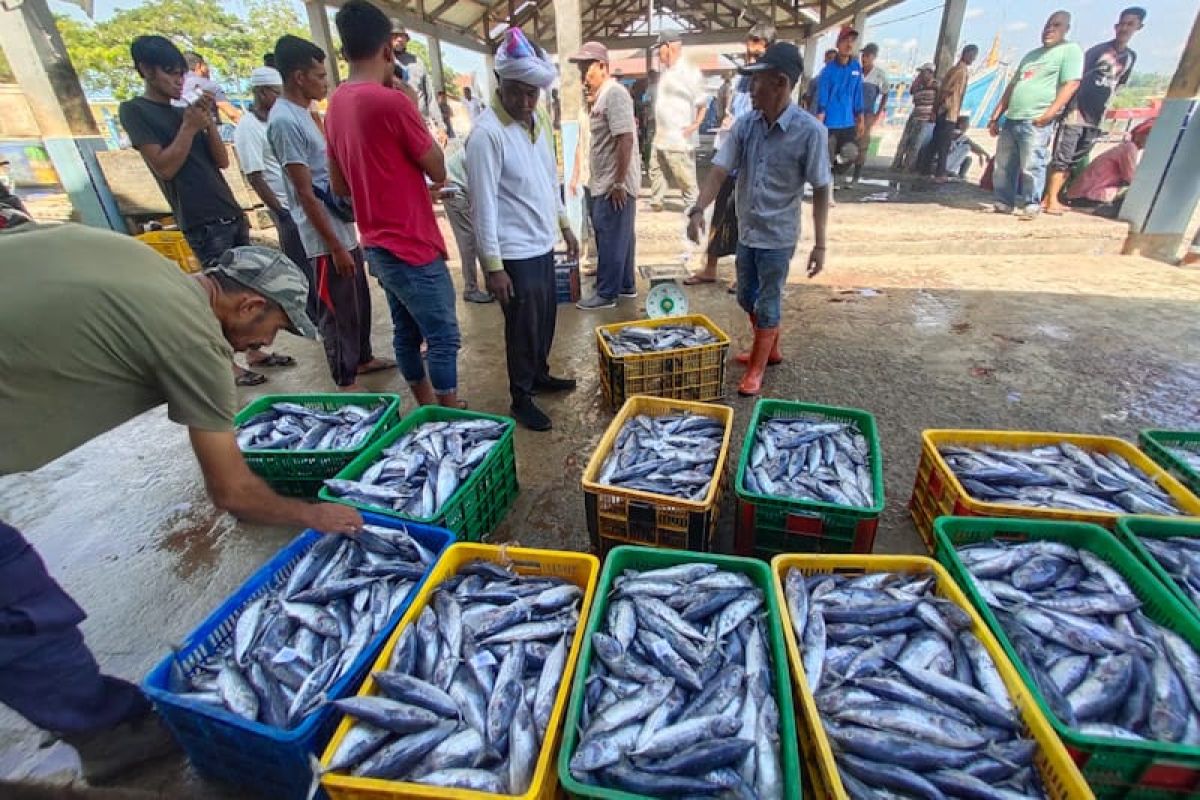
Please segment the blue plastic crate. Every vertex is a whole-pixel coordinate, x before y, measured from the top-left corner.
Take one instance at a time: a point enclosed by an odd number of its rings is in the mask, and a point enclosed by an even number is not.
[[[555,287],[557,303],[570,303],[577,302],[580,298],[580,281],[579,266],[577,261],[568,260],[564,254],[555,254]]]
[[[142,687],[201,775],[237,786],[241,790],[274,800],[302,800],[307,797],[313,780],[310,756],[321,752],[339,720],[328,705],[316,711],[293,729],[282,730],[242,718],[224,709],[183,698],[167,690],[171,660],[178,658],[184,673],[190,675],[213,651],[221,648],[233,634],[236,619],[241,610],[269,590],[285,583],[293,568],[323,534],[310,530],[299,536],[262,567],[186,638],[177,655],[165,657],[146,677]],[[376,634],[348,671],[329,689],[330,700],[353,694],[428,575],[428,570],[389,620],[384,629]],[[450,531],[365,512],[363,516],[368,523],[390,528],[405,528],[415,539],[439,556],[456,538]]]

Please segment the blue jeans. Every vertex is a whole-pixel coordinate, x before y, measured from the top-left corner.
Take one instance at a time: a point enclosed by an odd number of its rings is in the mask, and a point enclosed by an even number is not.
[[[385,291],[394,327],[393,344],[400,372],[411,386],[428,378],[438,396],[457,392],[457,355],[461,340],[456,314],[455,291],[444,259],[440,257],[427,265],[414,266],[400,260],[386,249],[371,247],[366,250],[371,273],[377,278]],[[427,356],[422,360],[420,348],[423,341],[427,344]]]
[[[998,139],[993,176],[995,201],[1011,207],[1022,208],[1029,205],[1038,205],[1044,190],[1045,176],[1050,153],[1050,144],[1053,138],[1054,126],[1037,127],[1029,120],[1005,120]]]
[[[617,209],[605,195],[592,197],[591,206],[592,225],[596,240],[597,262],[596,293],[605,299],[615,299],[620,292],[632,293],[636,287],[634,268],[635,240],[634,227],[637,196],[630,195],[622,209]]]
[[[757,329],[774,329],[780,324],[782,293],[795,247],[770,249],[749,247],[739,241],[736,254],[737,298],[739,304],[746,312],[757,316]]]

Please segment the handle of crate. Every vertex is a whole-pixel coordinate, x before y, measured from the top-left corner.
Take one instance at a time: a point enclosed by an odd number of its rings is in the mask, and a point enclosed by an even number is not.
[[[653,504],[637,500],[628,500],[627,505],[628,535],[630,539],[646,542],[656,542],[657,510]]]

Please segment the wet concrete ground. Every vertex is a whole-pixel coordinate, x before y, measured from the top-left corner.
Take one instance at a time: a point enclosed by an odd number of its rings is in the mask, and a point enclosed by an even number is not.
[[[1200,422],[1200,275],[1140,259],[1104,255],[1119,245],[1121,226],[1084,217],[1025,223],[971,210],[980,198],[962,187],[912,203],[915,192],[899,191],[894,202],[856,203],[877,187],[840,194],[833,213],[826,273],[806,281],[797,256],[784,304],[783,364],[769,370],[763,395],[868,409],[880,423],[887,501],[876,544],[877,553],[922,552],[906,510],[923,429],[941,427],[1055,430],[1117,435],[1132,440],[1143,427],[1197,427]],[[240,524],[209,505],[184,430],[167,421],[161,409],[129,422],[34,473],[0,478],[0,517],[21,529],[38,548],[53,574],[90,614],[83,631],[105,671],[136,681],[276,550],[299,532]],[[521,492],[494,539],[542,547],[586,550],[588,541],[579,476],[612,415],[601,399],[593,327],[641,317],[645,287],[641,298],[597,314],[561,305],[552,367],[580,380],[576,392],[543,400],[556,425],[549,434],[518,430],[516,444]],[[508,413],[500,307],[461,305],[460,394],[477,410]],[[0,708],[0,777],[70,771],[69,753],[44,765],[37,732],[12,713]],[[301,362],[295,368],[270,371],[270,383],[243,392],[244,402],[261,393],[329,391],[332,387],[319,345],[284,336],[276,347]],[[179,759],[133,777],[132,785],[166,796],[229,797],[230,790],[197,780]],[[668,212],[639,215],[639,263],[677,262],[679,217]],[[693,310],[707,314],[741,346],[750,340],[746,319],[722,284],[687,289]],[[739,451],[754,401],[735,395],[741,367],[728,365],[725,400],[736,414],[732,461]],[[379,354],[390,355],[390,322],[376,286],[373,341]],[[365,376],[364,387],[404,394],[406,410],[413,407],[397,373]],[[723,548],[731,544],[733,505],[729,492],[718,529]],[[1067,239],[1078,242],[1074,252],[1061,252]]]

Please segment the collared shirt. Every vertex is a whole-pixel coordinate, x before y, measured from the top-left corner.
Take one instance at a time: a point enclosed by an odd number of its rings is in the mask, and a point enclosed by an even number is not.
[[[472,218],[480,260],[487,272],[503,269],[502,261],[531,258],[551,253],[559,237],[559,231],[567,222],[559,194],[552,132],[549,120],[541,107],[535,114],[532,130],[509,115],[496,97],[489,108],[480,115],[466,144],[466,166],[471,188]]]
[[[247,176],[260,171],[266,183],[285,210],[289,208],[286,185],[281,166],[269,144],[267,137],[267,125],[257,117],[254,111],[244,113],[235,130],[233,142],[242,172]]]
[[[838,58],[825,65],[820,75],[816,97],[816,108],[819,113],[825,113],[824,123],[828,129],[840,129],[856,126],[856,117],[864,111],[862,70],[860,62],[852,57],[843,65]]]
[[[753,110],[749,89],[750,77],[742,74],[734,85],[728,113],[731,119],[729,128],[719,128],[715,136],[714,146],[718,151],[727,139],[733,123],[737,119]]]
[[[593,197],[605,196],[615,184],[621,184],[631,196],[636,197],[641,181],[641,165],[638,153],[637,131],[632,97],[613,79],[609,78],[600,89],[592,106],[589,119],[591,136],[589,189]],[[634,139],[626,173],[623,177],[617,174],[617,137],[629,133]]]
[[[959,62],[948,71],[944,77],[938,92],[934,110],[934,114],[944,114],[945,118],[952,122],[956,122],[960,112],[962,102],[968,82],[969,72],[967,65]]]
[[[1039,47],[1027,54],[1018,65],[1014,79],[1006,114],[1009,120],[1035,120],[1042,116],[1053,103],[1060,88],[1066,83],[1080,80],[1083,70],[1084,54],[1079,45],[1066,40],[1050,47]]]
[[[874,65],[868,73],[864,68],[862,77],[863,105],[864,112],[868,114],[877,114],[880,104],[880,98],[886,96],[890,90],[890,83],[886,74],[879,66]]]
[[[697,131],[688,137],[684,136],[683,129],[692,124],[696,117],[698,109],[708,105],[708,96],[704,87],[703,76],[699,69],[681,57],[676,64],[661,74],[656,92],[655,105],[655,131],[653,144],[656,149],[672,151],[687,151],[694,148],[698,137]]]
[[[739,225],[739,241],[746,246],[767,249],[794,247],[800,236],[800,208],[805,182],[818,189],[832,182],[827,129],[811,115],[791,103],[770,127],[759,110],[740,118],[735,122],[728,139],[712,162],[727,171],[738,170],[735,198]]]

